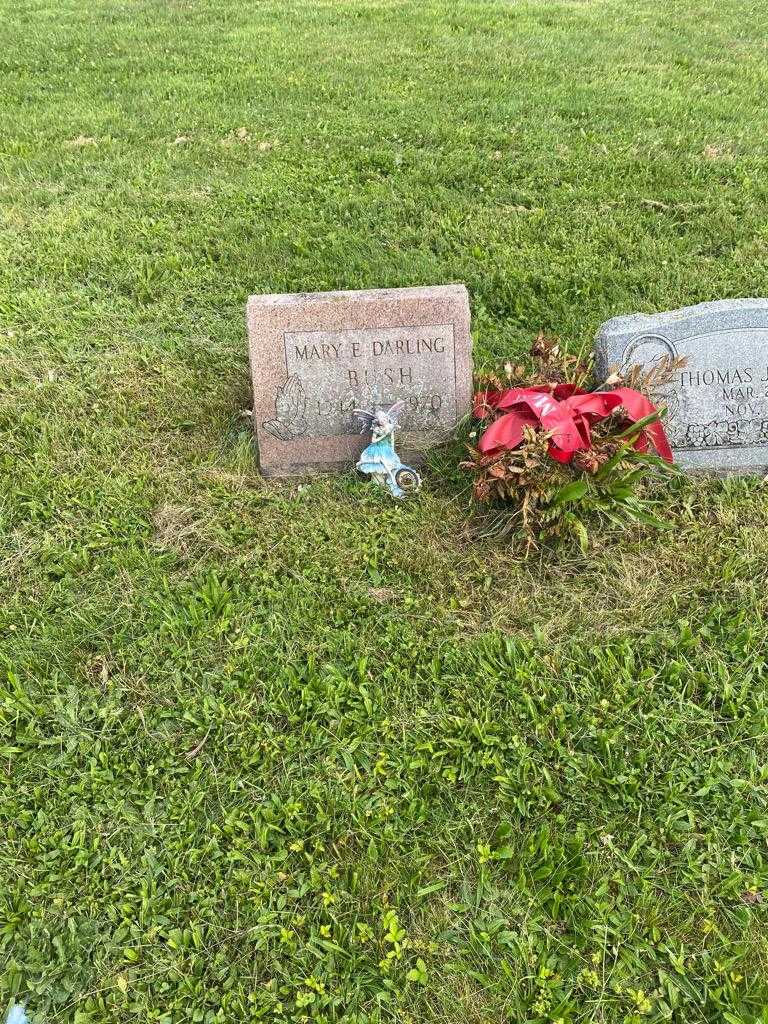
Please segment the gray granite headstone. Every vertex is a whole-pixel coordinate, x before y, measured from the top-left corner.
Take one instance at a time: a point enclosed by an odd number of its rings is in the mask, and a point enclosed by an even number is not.
[[[425,449],[445,439],[469,409],[472,390],[472,366],[468,292],[462,284],[410,288],[251,296],[248,305],[248,325],[254,401],[254,425],[258,439],[260,469],[265,476],[289,476],[321,471],[350,470],[370,436],[362,436],[354,410],[405,401],[398,441],[399,450],[413,462]]]
[[[686,356],[687,364],[655,398],[669,407],[664,424],[677,462],[685,468],[707,470],[718,473],[737,472],[764,473],[768,467],[768,299],[750,298],[704,303],[670,312],[622,316],[606,321],[598,332],[595,345],[596,373],[603,380],[613,368],[624,369],[634,364],[648,365],[664,356]]]

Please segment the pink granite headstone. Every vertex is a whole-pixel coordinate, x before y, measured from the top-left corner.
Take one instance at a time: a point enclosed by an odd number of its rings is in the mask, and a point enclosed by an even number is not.
[[[469,297],[463,284],[413,288],[252,296],[248,303],[248,329],[254,401],[253,416],[258,443],[260,471],[266,476],[288,476],[350,469],[369,438],[362,435],[353,410],[405,400],[397,446],[411,459],[448,435],[469,409],[472,387]]]

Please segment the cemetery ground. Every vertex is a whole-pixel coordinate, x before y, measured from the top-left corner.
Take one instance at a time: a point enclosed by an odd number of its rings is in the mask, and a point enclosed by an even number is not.
[[[766,491],[758,479],[684,480],[663,494],[671,531],[601,535],[586,558],[572,549],[523,561],[507,547],[465,535],[466,488],[450,452],[434,456],[422,496],[403,506],[351,475],[305,483],[264,481],[257,475],[249,430],[244,305],[248,293],[465,281],[471,293],[477,364],[490,366],[524,350],[541,327],[578,348],[609,315],[768,291],[766,45],[758,6],[732,0],[548,2],[102,2],[3,6],[0,171],[0,463],[0,1006],[19,993],[38,1022],[153,1022],[289,1020],[504,1022],[764,1021],[767,1000]]]

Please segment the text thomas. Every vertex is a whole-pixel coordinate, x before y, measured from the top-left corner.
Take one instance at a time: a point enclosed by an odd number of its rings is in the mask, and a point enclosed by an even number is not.
[[[728,415],[740,417],[759,414],[761,401],[768,397],[768,367],[760,374],[751,367],[692,370],[683,371],[680,375],[680,384],[683,389],[716,387],[721,390],[721,399],[726,403],[725,408]]]

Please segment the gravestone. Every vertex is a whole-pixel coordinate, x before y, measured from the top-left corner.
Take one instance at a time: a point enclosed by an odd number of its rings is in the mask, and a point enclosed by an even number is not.
[[[411,461],[430,446],[446,437],[469,409],[472,389],[471,341],[468,293],[462,284],[430,287],[252,296],[248,303],[248,330],[254,401],[253,412],[261,472],[266,476],[286,476],[351,468],[370,438],[362,435],[353,411],[405,400],[397,446]]]
[[[596,336],[596,370],[601,380],[614,368],[624,369],[634,364],[648,365],[664,356],[686,357],[687,365],[675,373],[673,382],[663,387],[655,399],[669,408],[664,423],[676,461],[686,468],[718,472],[765,472],[768,467],[768,299],[752,298],[711,302],[653,315],[639,314],[617,317],[604,323]]]

